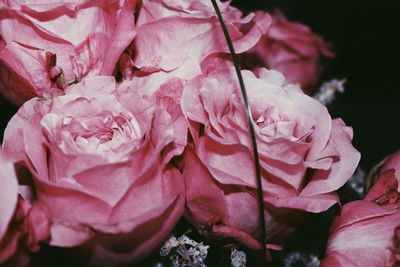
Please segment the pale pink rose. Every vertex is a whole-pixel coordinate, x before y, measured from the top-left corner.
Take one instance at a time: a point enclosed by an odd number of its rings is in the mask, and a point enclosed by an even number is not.
[[[279,245],[302,221],[307,212],[319,212],[324,211],[339,201],[335,190],[342,186],[350,177],[356,168],[360,155],[351,145],[352,131],[341,119],[332,120],[326,108],[318,102],[303,93],[294,85],[284,85],[284,77],[278,72],[261,69],[258,78],[251,71],[242,71],[246,86],[258,143],[265,205],[267,239],[270,246],[274,244]],[[260,230],[258,217],[257,186],[253,162],[251,140],[249,134],[246,117],[237,79],[232,69],[211,72],[208,76],[200,76],[189,82],[184,89],[181,104],[184,112],[188,118],[193,145],[189,145],[184,154],[183,171],[186,189],[186,217],[196,226],[204,228],[206,235],[220,239],[233,240],[252,249],[260,249]]]
[[[14,103],[20,105],[25,101],[35,96],[41,96],[45,94],[54,94],[55,88],[62,89],[70,82],[77,81],[89,75],[111,75],[123,50],[130,44],[135,35],[135,28],[133,12],[136,4],[135,0],[87,0],[79,1],[51,0],[31,1],[14,0],[16,1],[1,1],[0,6],[0,34],[2,38],[0,49],[0,92]]]
[[[400,173],[400,168],[381,171],[379,178],[363,200],[355,201],[346,204],[342,209],[340,215],[336,217],[331,228],[326,255],[320,266],[332,267],[349,266],[361,267],[368,266],[399,266],[400,262],[400,194],[398,188]],[[392,160],[389,162],[394,163],[393,159],[397,158],[397,166],[398,166],[400,152],[391,156]]]
[[[29,253],[38,251],[40,247],[39,242],[48,240],[50,236],[50,224],[47,207],[40,202],[36,202],[32,204],[27,200],[18,197],[18,182],[13,163],[9,162],[0,149],[0,266],[28,266],[29,262]]]
[[[123,69],[131,64],[143,71],[153,72],[160,70],[170,72],[180,78],[189,79],[201,73],[200,64],[206,57],[220,52],[228,53],[228,47],[216,14],[210,1],[204,0],[176,0],[172,1],[162,0],[144,0],[139,11],[137,26],[137,35],[129,51],[131,59],[125,58],[120,64]],[[229,1],[217,1],[222,12],[235,48],[238,53],[244,52],[256,44],[263,34],[265,34],[270,24],[270,16],[265,14],[256,20],[253,13],[246,16],[239,10],[231,6]]]
[[[285,18],[281,11],[277,10],[271,13],[272,17],[272,24],[267,34],[262,37],[255,47],[243,55],[243,65],[251,69],[258,66],[281,71],[289,82],[300,84],[304,92],[308,94],[312,93],[317,88],[315,88],[323,69],[323,59],[335,56],[331,50],[331,45],[324,42],[322,38],[311,31],[309,27],[300,23],[292,22]],[[264,11],[258,11],[256,16],[264,16]]]
[[[124,80],[119,86],[116,95],[121,99],[125,99],[128,106],[133,92],[138,91],[150,99],[160,108],[168,112],[171,116],[173,127],[177,133],[173,137],[173,142],[164,150],[167,162],[175,155],[182,153],[186,145],[187,141],[188,125],[185,117],[180,106],[181,97],[185,81],[176,77],[170,73],[162,72],[146,73],[136,72],[131,78],[131,80]]]
[[[89,264],[115,265],[136,262],[149,254],[160,245],[169,234],[182,215],[184,202],[184,190],[182,177],[178,169],[169,163],[172,157],[181,153],[185,144],[179,144],[176,140],[186,139],[187,131],[176,127],[173,120],[179,120],[173,109],[167,111],[162,104],[168,100],[168,96],[153,98],[144,96],[140,91],[133,88],[128,92],[120,94],[113,77],[104,76],[87,78],[78,84],[67,88],[66,95],[56,97],[50,100],[40,101],[36,98],[26,102],[11,120],[5,131],[3,147],[17,160],[22,161],[32,171],[37,198],[48,205],[53,219],[51,246],[72,247],[80,246],[75,254],[86,258]]]

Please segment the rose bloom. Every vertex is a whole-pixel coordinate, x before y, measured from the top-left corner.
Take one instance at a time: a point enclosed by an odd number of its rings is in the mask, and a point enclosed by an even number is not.
[[[63,89],[68,83],[81,80],[84,76],[93,75],[111,75],[121,54],[134,38],[135,30],[133,13],[136,1],[132,0],[113,0],[53,1],[44,0],[38,1],[15,1],[0,1],[0,63],[0,92],[11,101],[19,105],[32,97],[58,93],[56,89]]]
[[[316,85],[318,81],[323,68],[322,60],[334,56],[331,50],[331,46],[323,41],[321,37],[313,33],[308,26],[295,22],[289,21],[279,10],[275,10],[272,14],[272,24],[269,30],[252,49],[243,55],[243,66],[250,69],[259,66],[281,71],[289,82],[300,84],[305,93],[310,94],[316,89]],[[256,16],[264,16],[264,11],[258,11]]]
[[[352,130],[344,124],[341,119],[332,120],[326,108],[317,101],[302,93],[300,89],[291,84],[285,85],[284,78],[279,72],[260,69],[258,76],[249,71],[242,71],[247,90],[253,121],[255,128],[260,160],[264,197],[267,239],[270,244],[280,244],[301,223],[306,212],[319,212],[324,211],[339,201],[335,190],[342,186],[355,170],[360,156],[351,144]],[[236,77],[232,69],[223,69],[189,81],[183,92],[181,104],[189,122],[193,145],[189,145],[184,155],[183,172],[186,189],[186,210],[185,215],[195,226],[203,228],[207,236],[236,242],[253,249],[259,249],[263,246],[257,241],[260,237],[257,195],[257,186],[253,161],[251,140],[244,106]]]
[[[33,99],[25,103],[9,123],[5,131],[3,146],[13,157],[31,170],[37,198],[45,203],[49,207],[53,221],[50,245],[61,247],[77,247],[74,255],[80,262],[84,260],[93,265],[107,265],[130,264],[147,256],[163,242],[182,215],[184,203],[184,189],[182,177],[177,168],[169,163],[172,157],[182,152],[184,144],[180,145],[176,140],[186,139],[187,133],[176,128],[173,119],[179,119],[179,115],[173,114],[173,109],[163,109],[163,103],[168,102],[168,95],[152,99],[134,88],[123,94],[118,94],[114,77],[90,77],[76,85],[68,87],[65,95],[46,100]]]
[[[46,206],[38,202],[31,204],[29,201],[18,196],[18,183],[16,174],[13,163],[7,160],[0,149],[0,266],[29,266],[29,252],[39,251],[39,241],[47,241],[50,235],[50,223],[48,217],[48,211]]]
[[[400,151],[385,159],[382,163],[383,165],[379,175],[379,178],[363,200],[354,201],[344,205],[339,216],[335,218],[331,228],[326,255],[320,266],[384,266],[398,266],[400,263],[400,193],[399,187],[400,175]]]
[[[137,35],[134,42],[128,51],[129,56],[124,56],[119,64],[122,73],[127,73],[132,66],[139,68],[143,71],[152,72],[160,70],[170,72],[178,77],[185,79],[190,79],[201,73],[200,63],[207,57],[219,53],[229,53],[219,21],[210,1],[206,0],[145,0],[141,2],[137,23]],[[270,24],[270,16],[266,13],[255,20],[255,14],[251,13],[244,17],[242,12],[231,6],[229,1],[217,1],[227,25],[234,47],[238,53],[244,52],[256,44],[263,34],[265,34]]]

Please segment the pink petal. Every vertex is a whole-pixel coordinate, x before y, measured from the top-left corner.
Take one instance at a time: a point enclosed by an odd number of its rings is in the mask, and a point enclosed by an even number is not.
[[[0,242],[5,235],[10,222],[16,208],[18,193],[18,184],[13,162],[8,161],[6,157],[0,149],[0,216]]]
[[[324,151],[321,151],[320,157],[322,158],[327,156],[336,158],[333,163],[329,171],[318,171],[315,175],[302,191],[300,195],[303,196],[310,196],[330,192],[336,190],[344,184],[354,172],[357,165],[360,159],[360,153],[351,145],[352,133],[352,129],[346,126],[341,119],[332,120],[332,132],[328,143]]]

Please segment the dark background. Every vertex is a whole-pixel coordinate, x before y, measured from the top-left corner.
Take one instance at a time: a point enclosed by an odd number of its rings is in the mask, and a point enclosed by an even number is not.
[[[257,9],[271,9],[279,7],[290,20],[298,21],[310,26],[313,31],[323,36],[325,40],[333,44],[336,58],[331,61],[323,76],[324,81],[334,78],[347,78],[345,94],[339,95],[330,109],[333,117],[342,117],[347,124],[353,126],[354,130],[353,144],[362,154],[361,166],[367,171],[386,155],[400,149],[399,132],[400,119],[399,52],[400,45],[398,39],[399,31],[399,9],[395,9],[395,0],[389,1],[385,0],[372,2],[352,0],[265,0],[261,1],[251,0],[235,0],[232,4],[248,12]],[[7,103],[0,95],[0,139],[2,139],[3,130],[11,116],[16,112],[17,108]]]

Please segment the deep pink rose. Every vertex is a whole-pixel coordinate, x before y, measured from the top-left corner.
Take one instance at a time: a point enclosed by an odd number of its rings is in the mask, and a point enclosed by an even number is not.
[[[127,56],[119,65],[123,72],[131,64],[143,71],[151,72],[160,70],[170,72],[180,78],[189,79],[201,73],[200,63],[208,56],[221,52],[228,53],[228,48],[220,24],[210,1],[186,0],[144,0],[139,11],[137,26],[137,35],[129,53],[132,60]],[[270,16],[265,14],[254,21],[254,14],[252,13],[244,17],[241,11],[231,6],[229,1],[217,1],[221,9],[236,50],[239,53],[246,51],[256,44],[263,34],[265,34],[270,24]]]
[[[272,24],[267,34],[262,37],[255,47],[243,55],[243,62],[244,66],[251,69],[258,66],[265,67],[279,71],[283,73],[288,81],[294,83],[299,83],[305,93],[309,94],[313,92],[323,69],[322,59],[335,56],[331,50],[331,46],[323,41],[321,37],[313,33],[308,26],[295,22],[289,21],[278,9],[272,13]],[[265,12],[258,11],[256,16],[263,16]]]
[[[149,98],[134,88],[124,93],[119,93],[114,78],[105,76],[87,78],[78,84],[67,88],[66,95],[56,97],[50,100],[40,101],[36,98],[26,102],[12,119],[5,131],[3,147],[17,160],[22,161],[32,171],[37,198],[47,204],[50,209],[53,220],[51,246],[74,247],[86,257],[89,264],[115,265],[133,263],[146,256],[159,246],[169,234],[183,213],[184,197],[184,190],[182,177],[178,169],[169,163],[172,157],[181,153],[185,144],[181,144],[176,140],[186,139],[186,129],[177,128],[174,119],[179,121],[179,114],[175,114],[173,109],[164,109],[163,103],[168,101],[168,96]]]
[[[136,0],[120,0],[46,1],[16,1],[1,1],[0,6],[0,34],[2,38],[0,46],[0,92],[13,102],[20,105],[25,101],[35,96],[41,96],[45,94],[54,94],[55,88],[62,89],[70,82],[79,80],[89,75],[111,75],[122,52],[130,44],[135,34],[134,18],[133,13]]]
[[[13,163],[9,162],[0,149],[0,266],[28,266],[29,260],[29,253],[39,250],[39,241],[46,241],[50,236],[50,224],[48,210],[46,206],[38,202],[32,204],[28,201],[18,196],[18,182]]]
[[[400,151],[396,154],[391,156],[392,160],[389,164],[394,163],[393,158],[397,161],[397,167],[382,171],[379,178],[363,200],[355,201],[349,203],[344,206],[341,211],[340,216],[336,217],[331,228],[326,255],[320,266],[332,267],[349,266],[398,266],[400,262],[400,194],[398,188],[400,177],[400,170],[399,166],[400,158]]]
[[[346,182],[355,170],[360,156],[351,144],[352,130],[344,124],[341,119],[332,120],[326,108],[317,101],[302,93],[300,89],[293,85],[285,85],[283,75],[278,72],[261,69],[258,78],[251,71],[242,71],[246,86],[256,133],[259,152],[263,184],[268,244],[279,244],[301,223],[306,212],[322,212],[339,201],[335,191]],[[183,92],[181,104],[188,119],[194,146],[189,145],[184,155],[184,175],[186,190],[186,201],[187,207],[185,215],[193,224],[206,230],[206,234],[220,239],[229,237],[246,246],[255,249],[261,249],[261,244],[257,241],[260,237],[256,183],[251,144],[246,117],[237,79],[232,69],[209,73],[208,77],[200,76],[188,83]]]

